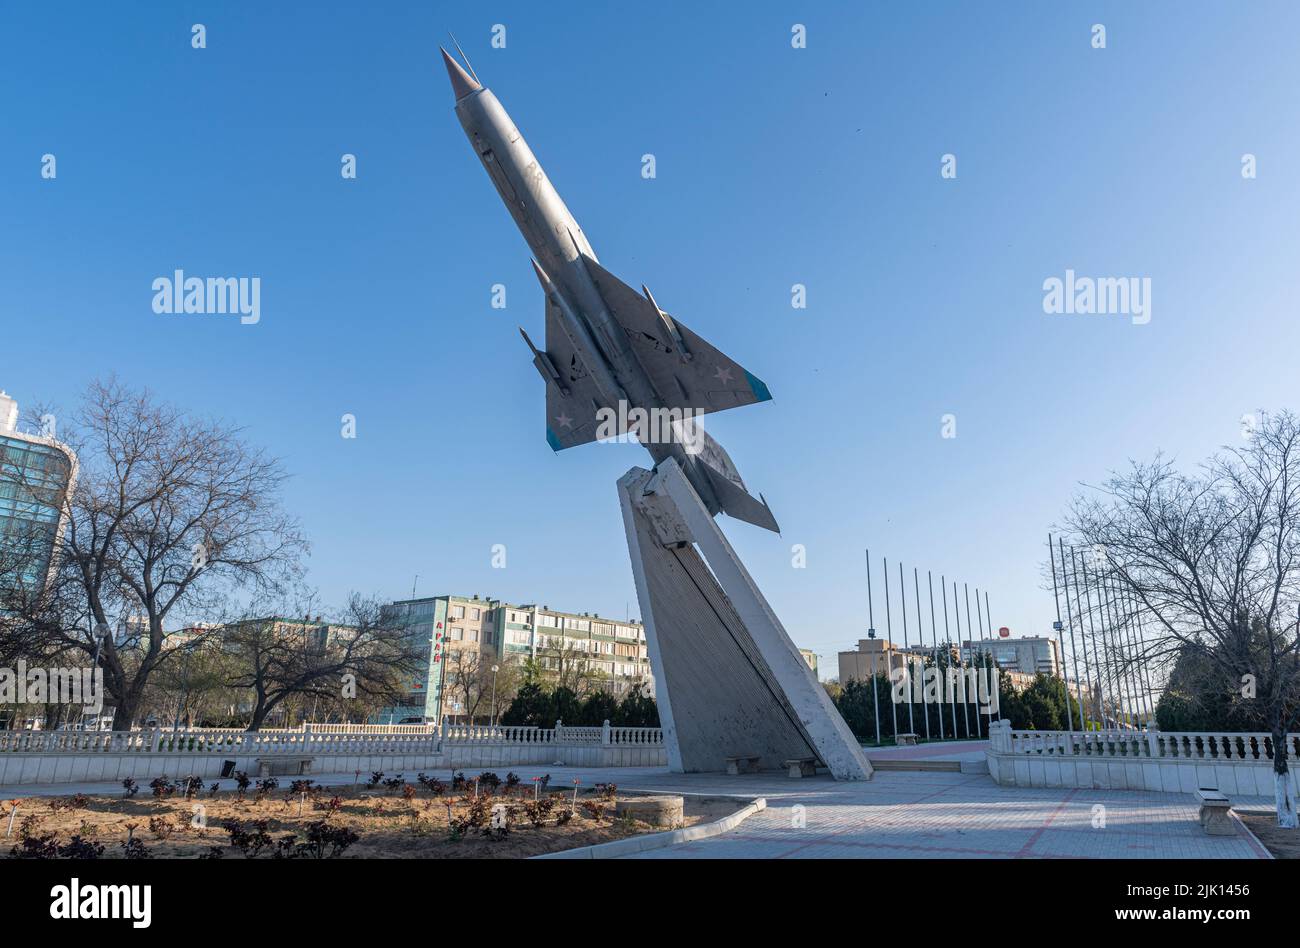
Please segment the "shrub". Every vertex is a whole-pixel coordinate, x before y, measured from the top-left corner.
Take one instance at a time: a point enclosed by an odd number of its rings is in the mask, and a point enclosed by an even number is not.
[[[359,840],[358,834],[346,827],[334,827],[323,820],[308,824],[306,842],[299,845],[297,852],[299,856],[317,859],[338,857],[348,848]]]
[[[122,781],[125,792],[124,796],[128,798],[133,796],[137,793],[139,788],[137,782],[133,779],[127,778]]]
[[[170,837],[176,827],[166,816],[154,816],[149,818],[149,828],[156,838],[160,840],[165,840]]]
[[[550,816],[555,806],[555,800],[550,796],[544,796],[535,800],[527,801],[524,805],[525,814],[534,827],[540,828]]]
[[[251,829],[238,820],[226,820],[222,825],[230,837],[230,843],[232,847],[238,849],[247,858],[255,858],[265,849],[273,845],[273,841],[267,830],[268,824],[266,820],[256,820],[251,823]]]
[[[84,840],[78,835],[73,835],[67,845],[58,848],[57,854],[59,858],[72,859],[98,859],[103,855],[105,848],[103,844]]]
[[[49,834],[21,836],[19,844],[10,850],[11,857],[21,859],[55,859],[59,854],[56,834]]]
[[[123,858],[128,859],[147,859],[152,858],[152,854],[141,840],[132,837],[120,845],[123,851]]]

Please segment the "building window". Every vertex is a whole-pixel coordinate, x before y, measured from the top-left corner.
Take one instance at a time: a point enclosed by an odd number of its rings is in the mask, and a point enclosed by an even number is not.
[[[475,620],[479,620],[481,617],[480,609],[476,608],[471,610],[471,619]]]
[[[456,605],[451,607],[451,614],[453,618],[459,619],[464,617],[465,613],[464,607],[460,605]]]
[[[464,629],[457,627],[453,627],[451,630],[451,639],[458,641],[463,640],[464,636]]]

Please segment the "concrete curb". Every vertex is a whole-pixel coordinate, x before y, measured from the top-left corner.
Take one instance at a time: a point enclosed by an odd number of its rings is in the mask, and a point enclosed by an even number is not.
[[[711,822],[676,830],[640,835],[621,840],[531,857],[533,859],[600,859],[615,858],[695,840],[703,839],[729,832],[750,816],[766,808],[766,798],[758,798],[735,813]]]
[[[1238,833],[1246,837],[1261,859],[1274,860],[1277,859],[1268,848],[1262,843],[1245,822],[1240,817],[1234,808],[1229,808],[1229,816],[1236,826]],[[1254,814],[1265,814],[1276,817],[1276,811],[1250,808],[1244,808],[1243,812]]]

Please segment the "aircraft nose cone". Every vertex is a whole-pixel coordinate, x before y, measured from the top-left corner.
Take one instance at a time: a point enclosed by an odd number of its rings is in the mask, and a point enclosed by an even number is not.
[[[440,47],[456,100],[459,101],[470,94],[481,89],[481,85],[461,67],[459,63],[448,54],[446,50]]]

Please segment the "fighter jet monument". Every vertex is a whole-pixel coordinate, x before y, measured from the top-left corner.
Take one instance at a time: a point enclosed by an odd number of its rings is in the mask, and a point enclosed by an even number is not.
[[[719,512],[776,532],[779,527],[764,498],[751,495],[727,453],[698,423],[701,415],[771,399],[766,384],[660,308],[647,288],[638,293],[601,266],[587,238],[499,101],[472,71],[442,50],[461,126],[528,245],[545,300],[545,335],[542,349],[521,329],[546,388],[546,438],[554,451],[630,433],[649,450],[655,469],[632,468],[618,483],[629,548],[671,768],[678,772],[721,771],[731,762],[742,769],[755,762],[759,769],[824,766],[838,779],[868,779],[873,771],[861,748],[713,520]]]

